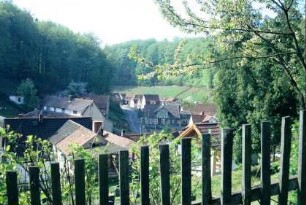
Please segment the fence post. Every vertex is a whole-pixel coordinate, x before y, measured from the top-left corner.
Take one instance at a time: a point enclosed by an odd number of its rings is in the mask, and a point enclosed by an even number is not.
[[[160,155],[160,167],[161,185],[161,204],[164,205],[169,205],[170,203],[170,170],[169,151],[169,145],[167,144],[161,144],[163,145],[159,145]]]
[[[281,147],[280,176],[279,189],[280,187],[280,193],[278,197],[278,204],[281,205],[287,205],[288,197],[288,192],[289,172],[290,160],[291,140],[291,126],[290,119],[288,116],[282,118],[281,135]]]
[[[120,151],[119,158],[119,169],[120,191],[120,204],[123,205],[129,205],[129,154],[127,150],[122,150],[124,151]]]
[[[181,177],[182,187],[181,200],[182,204],[186,205],[191,204],[191,138],[184,138],[182,139],[181,140]]]
[[[221,187],[221,205],[226,204],[230,204],[231,200],[231,176],[232,162],[233,142],[233,133],[232,129],[222,129],[221,142],[221,161],[222,165],[221,170],[222,173],[221,178],[222,182]]]
[[[206,205],[211,204],[212,197],[211,186],[211,147],[210,134],[204,134],[202,138],[202,183],[202,205]]]
[[[261,186],[262,184],[261,193],[261,204],[264,205],[270,205],[270,199],[271,191],[270,187],[271,185],[270,166],[270,139],[271,135],[270,128],[270,123],[268,122],[262,122],[261,125]]]
[[[30,168],[29,166],[29,173],[30,183],[31,201],[31,205],[40,205],[41,203],[40,195],[39,182],[39,168],[35,166],[31,166]]]
[[[100,205],[108,205],[109,201],[108,196],[109,189],[108,178],[108,154],[100,154],[99,157],[99,173],[99,199]]]
[[[82,205],[86,204],[85,193],[85,172],[84,163],[85,165],[84,159],[76,159],[75,161],[74,159],[75,168],[74,172],[75,178],[75,199],[76,205]]]
[[[305,114],[305,110],[301,110],[300,113],[300,118],[299,137],[299,150],[298,169],[298,205],[304,205],[306,201],[306,125]]]
[[[251,142],[251,126],[248,124],[244,124],[242,127],[242,158],[243,172],[242,191],[242,201],[243,205],[250,205],[251,203],[251,155],[252,151]]]
[[[17,172],[15,171],[7,171],[6,173],[7,197],[8,201],[8,205],[17,205],[19,204],[18,195],[17,176]]]
[[[149,193],[149,147],[147,146],[142,146],[141,149],[141,168],[140,173],[141,191],[141,204],[144,205],[150,204]]]
[[[52,191],[52,199],[53,205],[60,205],[62,204],[61,189],[60,178],[60,174],[59,163],[51,163],[51,173]]]

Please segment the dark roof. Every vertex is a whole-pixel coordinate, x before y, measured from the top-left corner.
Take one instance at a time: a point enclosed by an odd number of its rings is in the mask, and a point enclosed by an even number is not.
[[[92,127],[92,118],[88,117],[81,117],[59,118],[40,118],[35,117],[33,118],[8,118],[4,119],[4,124],[6,128],[8,125],[10,130],[21,134],[22,136],[19,140],[18,142],[19,146],[17,151],[19,155],[20,154],[23,153],[24,149],[24,141],[26,140],[26,136],[31,135],[33,135],[43,139],[48,139],[57,132],[57,130],[61,127],[69,120],[71,120],[89,129],[93,128]]]
[[[160,102],[160,100],[159,95],[153,94],[145,94],[143,95],[146,101],[153,101]]]
[[[164,109],[168,111],[174,118],[178,118],[179,120],[180,116],[180,105],[178,104],[164,104],[166,105],[162,105],[155,110],[155,112],[157,112],[162,109]]]
[[[88,99],[93,100],[93,101],[99,109],[103,109],[107,110],[109,106],[110,100],[110,96],[106,95],[95,95],[91,94],[85,97]]]
[[[200,115],[204,113],[205,114],[211,115],[215,115],[217,111],[216,105],[211,103],[207,103],[205,104],[197,103],[199,104],[195,104],[190,110],[192,114],[196,115]]]
[[[71,120],[68,120],[50,139],[51,143],[54,145],[66,155],[70,154],[70,146],[74,144],[75,145],[84,146],[87,142],[92,142],[96,139],[100,138],[103,141],[101,141],[105,146],[107,142],[100,136],[95,133],[91,130]]]
[[[192,122],[195,123],[199,123],[203,121],[205,117],[205,115],[194,115],[194,114],[190,117],[192,117]]]
[[[45,106],[59,108],[63,108],[69,110],[73,110],[77,111],[82,112],[89,106],[93,103],[93,100],[86,99],[82,98],[72,98],[72,99],[68,97],[50,96],[46,96],[43,101],[43,105]]]
[[[41,114],[43,117],[56,118],[66,118],[73,117],[65,113],[54,112],[45,110],[37,110],[39,109],[32,111],[22,115],[22,117],[26,117],[28,118],[33,117],[31,118],[36,117],[38,118]]]
[[[57,130],[55,134],[50,137],[50,142],[55,145],[64,139],[68,136],[70,135],[78,129],[81,125],[72,121],[73,120],[68,120]]]
[[[155,110],[161,105],[155,104],[146,104],[143,109],[142,112],[143,112],[145,117],[152,118],[156,117],[155,116]]]

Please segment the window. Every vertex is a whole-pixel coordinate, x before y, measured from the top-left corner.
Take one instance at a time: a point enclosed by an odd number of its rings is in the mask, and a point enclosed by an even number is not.
[[[73,110],[73,114],[77,114],[77,111]]]

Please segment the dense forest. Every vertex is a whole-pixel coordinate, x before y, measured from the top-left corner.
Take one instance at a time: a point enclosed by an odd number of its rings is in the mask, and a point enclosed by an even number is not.
[[[39,94],[51,93],[62,90],[71,82],[84,82],[88,83],[88,89],[97,93],[104,93],[109,91],[112,74],[112,68],[100,46],[99,40],[93,34],[83,34],[75,33],[63,26],[50,22],[41,21],[33,18],[29,12],[20,9],[10,2],[6,1],[0,1],[0,81],[4,83],[2,86],[1,93],[10,94],[16,92],[16,88],[22,80],[30,79],[34,82]]]
[[[162,79],[158,79],[157,77],[144,80],[145,79],[139,79],[138,76],[151,72],[152,69],[134,60],[130,55],[132,48],[137,49],[137,52],[153,66],[162,64],[165,65],[171,65],[177,62],[184,63],[187,59],[200,54],[208,57],[212,54],[210,48],[213,44],[213,38],[209,37],[203,38],[192,38],[182,39],[176,38],[172,41],[165,40],[161,41],[156,41],[155,39],[143,40],[136,40],[105,47],[104,50],[108,58],[113,64],[115,71],[113,82],[117,85],[146,85],[150,86],[155,85],[178,85],[201,86],[207,86],[212,87],[212,79],[215,72],[211,67],[201,67],[197,72],[192,75],[175,75],[170,78]]]

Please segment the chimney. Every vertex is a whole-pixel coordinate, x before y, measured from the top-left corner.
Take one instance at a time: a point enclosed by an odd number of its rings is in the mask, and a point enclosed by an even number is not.
[[[121,131],[121,137],[125,136],[125,130],[123,128]]]
[[[94,121],[93,124],[93,132],[101,136],[103,136],[103,123],[100,121]]]

